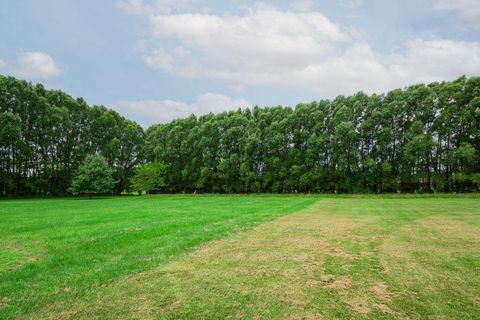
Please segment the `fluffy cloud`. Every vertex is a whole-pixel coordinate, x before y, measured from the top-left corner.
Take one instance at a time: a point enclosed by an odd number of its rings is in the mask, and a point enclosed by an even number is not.
[[[480,18],[480,4],[478,0],[435,0],[435,8],[442,10],[448,10],[456,12],[463,16],[467,20],[473,24],[473,26],[480,27],[478,22]]]
[[[339,94],[349,94],[359,90],[370,92],[381,92],[389,89],[414,83],[450,79],[466,74],[478,73],[480,69],[480,42],[460,42],[440,39],[434,40],[417,39],[409,41],[400,46],[397,51],[386,54],[378,53],[354,31],[343,28],[318,12],[285,11],[269,5],[255,5],[243,15],[235,15],[228,13],[220,15],[198,13],[150,14],[149,18],[152,34],[151,49],[146,52],[144,59],[148,66],[183,78],[208,78],[232,87],[241,89],[251,86],[264,85],[306,89],[324,96],[333,96]],[[177,44],[172,50],[162,46],[166,39]]]
[[[165,123],[177,118],[187,117],[192,114],[198,115],[202,115],[210,113],[217,113],[229,110],[235,110],[239,108],[244,108],[250,105],[248,102],[242,99],[235,99],[221,94],[209,93],[199,95],[194,103],[190,104],[184,102],[169,100],[153,100],[131,101],[120,101],[110,106],[128,118],[133,119],[146,127],[147,126],[158,123]]]
[[[403,53],[382,56],[374,53],[367,43],[358,43],[351,46],[341,54],[337,56],[330,57],[321,64],[312,65],[308,73],[298,74],[295,79],[306,87],[310,84],[316,84],[320,93],[326,93],[331,96],[342,93],[349,94],[362,90],[370,93],[377,92],[384,92],[393,88],[418,83],[425,83],[446,80],[452,80],[464,74],[469,75],[477,75],[480,70],[480,43],[462,42],[457,42],[449,40],[427,40],[417,39],[406,43]],[[315,87],[309,86],[315,91]]]
[[[463,74],[470,75],[477,75],[480,71],[480,42],[463,42],[447,40],[437,40],[427,41],[419,39],[410,41],[406,45],[406,53],[403,55],[395,55],[391,57],[389,67],[391,77],[397,77],[402,82],[410,81],[410,83],[423,82],[451,79]]]
[[[34,80],[45,80],[60,74],[60,70],[51,56],[45,53],[41,52],[25,52],[18,57],[16,67],[14,73],[17,77]]]
[[[340,27],[318,12],[295,12],[281,11],[267,5],[258,5],[251,9],[247,15],[239,16],[228,14],[221,16],[202,14],[153,15],[150,19],[155,41],[164,41],[164,39],[173,39],[178,41],[178,46],[172,50],[157,49],[146,54],[145,61],[149,66],[188,78],[208,77],[234,87],[241,87],[253,85],[282,83],[294,72],[307,69],[312,61],[320,61],[334,55],[337,50],[336,46],[348,42],[349,36]]]

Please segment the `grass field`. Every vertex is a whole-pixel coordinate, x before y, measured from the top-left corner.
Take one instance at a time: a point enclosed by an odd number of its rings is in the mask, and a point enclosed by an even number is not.
[[[131,318],[142,319],[256,319],[358,319],[370,318],[377,319],[480,319],[480,198],[404,197],[214,196],[161,196],[82,200],[69,199],[0,201],[0,318],[103,319]]]

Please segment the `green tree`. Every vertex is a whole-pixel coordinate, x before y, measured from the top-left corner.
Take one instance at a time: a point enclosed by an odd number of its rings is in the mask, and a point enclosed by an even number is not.
[[[88,155],[79,167],[71,185],[70,191],[74,194],[84,194],[90,196],[97,194],[103,194],[112,192],[114,184],[115,183],[112,176],[113,172],[104,156],[100,156]]]
[[[134,170],[134,175],[131,179],[131,186],[133,190],[143,191],[144,189],[149,196],[151,191],[166,186],[165,177],[166,170],[166,166],[159,162],[154,162],[150,163],[144,164]]]
[[[0,115],[0,192],[1,195],[5,195],[15,190],[15,179],[16,171],[14,165],[18,156],[19,148],[19,142],[21,142],[21,120],[19,116],[10,112],[5,112]]]
[[[455,81],[416,85],[379,95],[368,95],[363,93],[289,107],[280,106],[248,109],[177,119],[169,123],[154,125],[145,131],[137,124],[102,106],[90,106],[82,99],[75,99],[60,90],[52,90],[10,77],[0,76],[0,195],[55,195],[65,193],[75,173],[87,154],[103,155],[113,171],[114,192],[118,194],[129,189],[132,175],[140,163],[149,162],[169,163],[163,178],[169,183],[161,189],[170,192],[402,192],[470,192],[479,190],[480,157],[480,77],[461,77]]]

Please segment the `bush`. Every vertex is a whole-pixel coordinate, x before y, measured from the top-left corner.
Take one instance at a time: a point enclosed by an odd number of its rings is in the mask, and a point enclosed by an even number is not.
[[[112,176],[113,171],[109,166],[106,159],[102,156],[88,155],[79,167],[70,187],[69,191],[75,195],[82,194],[90,196],[97,194],[103,194],[112,192],[114,184],[115,183]]]

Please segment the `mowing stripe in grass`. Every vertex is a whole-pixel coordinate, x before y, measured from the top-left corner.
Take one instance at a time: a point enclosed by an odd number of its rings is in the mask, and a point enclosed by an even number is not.
[[[150,269],[165,263],[203,243],[225,237],[234,232],[247,229],[261,222],[270,220],[299,210],[312,203],[317,199],[306,197],[246,196],[162,196],[158,197],[134,197],[86,200],[66,199],[0,201],[0,299],[5,299],[0,308],[0,318],[9,318],[19,314],[35,313],[42,308],[81,298],[86,292],[94,290],[123,276]]]
[[[288,318],[309,319],[475,319],[480,317],[480,279],[477,274],[480,267],[480,199],[415,198],[389,199],[377,197],[373,198],[337,198],[320,201],[295,214],[284,216],[228,238],[204,244],[192,252],[152,270],[125,277],[64,305],[52,305],[33,317],[51,317],[59,319],[128,319],[132,318],[153,319],[213,319],[237,318],[282,319]]]

